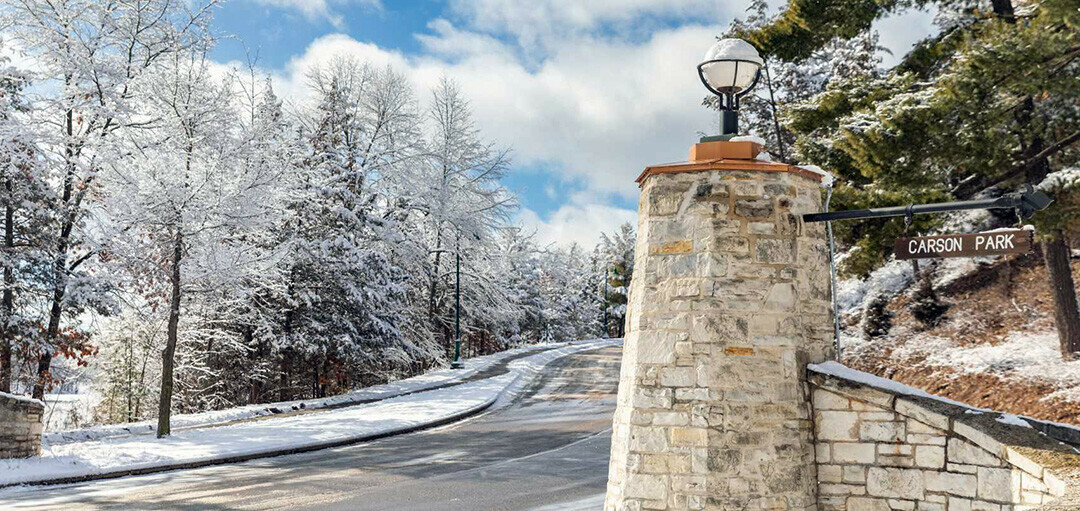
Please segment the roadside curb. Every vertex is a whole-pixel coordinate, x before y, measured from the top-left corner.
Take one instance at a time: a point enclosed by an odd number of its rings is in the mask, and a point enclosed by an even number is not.
[[[457,422],[480,414],[488,410],[498,403],[508,391],[514,390],[520,381],[534,379],[540,371],[527,371],[528,374],[519,372],[488,399],[481,403],[465,410],[425,422],[347,438],[293,447],[207,459],[157,466],[115,470],[91,474],[6,483],[0,483],[0,489],[24,486],[39,486],[62,485],[135,476],[220,465],[239,463],[258,459],[310,452],[374,441],[379,439],[431,429]],[[610,347],[604,343],[596,343],[555,357],[544,362],[541,368],[563,357]]]
[[[37,486],[60,485],[150,474],[171,471],[246,462],[258,459],[310,452],[357,444],[394,436],[416,432],[445,425],[465,419],[485,411],[492,406],[505,389],[496,396],[477,406],[433,421],[350,438],[284,449],[254,453],[154,467],[121,470],[89,475],[0,484],[0,489],[24,486]]]

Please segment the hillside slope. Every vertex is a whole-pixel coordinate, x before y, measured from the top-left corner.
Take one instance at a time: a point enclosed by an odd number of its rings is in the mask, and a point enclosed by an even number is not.
[[[911,313],[914,289],[909,262],[892,261],[865,281],[840,283],[843,364],[910,385],[944,397],[982,407],[1059,422],[1080,425],[1080,361],[1062,361],[1053,320],[1053,304],[1046,270],[1038,252],[1017,257],[923,261],[933,267],[933,281],[940,300],[949,307],[938,326],[924,327]],[[862,327],[870,300],[881,294],[889,298],[885,310],[891,315],[892,326],[883,336],[867,337]],[[1080,275],[1080,261],[1072,260],[1074,275]]]

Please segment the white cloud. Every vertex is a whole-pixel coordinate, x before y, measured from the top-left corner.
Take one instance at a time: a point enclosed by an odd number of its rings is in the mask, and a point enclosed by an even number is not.
[[[338,55],[348,55],[380,65],[389,64],[409,75],[416,85],[419,99],[427,100],[427,90],[443,73],[457,80],[472,104],[474,115],[484,135],[512,148],[515,162],[521,165],[544,164],[568,180],[582,180],[587,190],[633,198],[637,195],[636,177],[646,165],[685,159],[689,146],[696,141],[697,132],[714,130],[714,116],[699,105],[705,93],[694,73],[695,66],[721,26],[688,26],[660,31],[641,44],[601,39],[580,39],[560,43],[540,66],[531,70],[515,57],[513,50],[498,40],[458,28],[441,19],[430,24],[435,33],[421,37],[426,53],[412,58],[338,33],[315,39],[303,53],[294,57],[275,76],[280,94],[294,99],[307,97],[306,75],[312,66]]]
[[[253,0],[257,3],[264,5],[275,7],[295,10],[299,12],[308,20],[317,21],[323,20],[327,21],[337,28],[344,28],[344,17],[331,8],[331,3],[338,4],[355,3],[382,10],[381,0],[342,0],[338,1],[322,0]]]
[[[634,210],[594,203],[588,204],[565,204],[555,211],[545,220],[529,208],[521,211],[517,220],[527,230],[535,230],[538,243],[542,246],[551,244],[566,247],[575,242],[586,249],[591,249],[598,241],[601,233],[605,232],[610,233],[616,231],[619,225],[628,222],[636,226],[638,212]]]
[[[578,191],[545,220],[529,209],[521,212],[521,220],[542,229],[540,235],[546,241],[574,240],[590,246],[598,232],[633,219],[634,211],[605,205],[612,196],[634,200],[639,192],[634,180],[646,165],[683,160],[700,133],[716,131],[715,115],[699,105],[705,93],[694,71],[705,51],[727,24],[724,11],[742,9],[713,0],[590,0],[535,0],[528,2],[505,0],[454,1],[452,5],[460,20],[432,19],[428,33],[416,35],[423,51],[410,56],[340,34],[321,36],[274,74],[281,95],[295,99],[307,98],[306,74],[311,67],[338,55],[348,55],[380,65],[391,65],[411,77],[421,102],[429,99],[428,88],[444,73],[458,81],[470,101],[482,135],[512,149],[517,167],[542,166],[568,182],[580,184]],[[923,36],[931,15],[917,12],[890,18],[879,23],[883,43],[902,55],[912,42]],[[650,28],[643,37],[628,37],[610,29],[613,24],[632,24],[652,14],[664,19],[684,18],[677,27]],[[542,59],[530,59],[525,44],[542,40]],[[285,0],[257,0],[280,3],[302,3]]]
[[[748,1],[685,0],[532,0],[525,2],[518,0],[451,0],[451,10],[478,30],[510,35],[526,48],[541,46],[592,32],[602,27],[610,31],[626,33],[640,28],[651,29],[649,21],[656,19],[676,20],[700,24],[711,24],[726,21],[735,11],[742,12]]]

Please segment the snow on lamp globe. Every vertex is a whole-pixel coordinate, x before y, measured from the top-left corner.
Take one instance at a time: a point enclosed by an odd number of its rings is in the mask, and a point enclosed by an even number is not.
[[[749,93],[758,82],[763,61],[756,49],[746,41],[734,38],[724,38],[719,40],[707,51],[704,61],[697,67],[700,79],[708,90],[719,97],[721,116],[721,136],[716,138],[727,139],[737,134],[738,128],[737,112],[740,98]]]

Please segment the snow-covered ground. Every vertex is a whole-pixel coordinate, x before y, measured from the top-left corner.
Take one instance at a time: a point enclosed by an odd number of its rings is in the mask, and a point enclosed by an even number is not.
[[[520,389],[547,364],[556,359],[573,353],[619,344],[621,340],[598,340],[573,344],[526,357],[508,364],[509,372],[500,376],[447,388],[425,391],[368,404],[317,413],[205,428],[181,430],[164,439],[146,435],[99,437],[93,440],[71,441],[45,446],[41,456],[27,459],[0,461],[0,486],[70,477],[77,477],[140,469],[173,466],[329,444],[399,431],[450,418],[492,405],[502,394]]]
[[[184,428],[212,425],[242,419],[276,414],[271,410],[288,411],[302,409],[315,409],[375,399],[384,399],[420,391],[467,378],[509,357],[537,349],[553,348],[565,343],[531,345],[490,355],[465,359],[463,369],[441,369],[389,383],[360,389],[347,393],[324,398],[258,404],[191,414],[173,415],[171,424],[174,431]],[[138,422],[107,425],[64,431],[48,432],[43,436],[43,445],[59,445],[70,442],[133,435],[149,435],[155,433],[156,419]]]
[[[1058,389],[1044,399],[1060,399],[1080,401],[1080,361],[1066,361],[1062,359],[1057,331],[1028,332],[1024,331],[1013,331],[1001,343],[970,346],[960,346],[945,338],[928,335],[916,335],[902,345],[895,348],[891,356],[897,360],[922,359],[924,365],[951,368],[959,373],[988,374],[1008,379],[1014,378],[1048,384]]]

